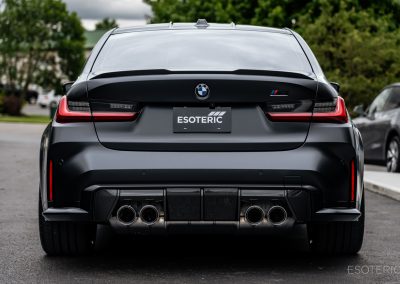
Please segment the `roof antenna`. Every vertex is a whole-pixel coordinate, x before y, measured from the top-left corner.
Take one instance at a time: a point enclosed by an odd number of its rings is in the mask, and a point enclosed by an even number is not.
[[[235,28],[236,26],[236,24],[232,21],[230,24],[232,28]]]
[[[198,19],[195,25],[198,28],[207,28],[209,25],[206,19]]]
[[[173,22],[171,20],[169,23],[169,28],[172,29],[173,27]]]

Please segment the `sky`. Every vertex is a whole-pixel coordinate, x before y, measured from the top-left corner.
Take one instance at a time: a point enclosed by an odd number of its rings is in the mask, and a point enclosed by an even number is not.
[[[89,30],[93,30],[97,22],[107,17],[116,19],[119,26],[122,27],[137,25],[141,25],[146,23],[145,15],[151,15],[151,11],[150,7],[142,2],[142,0],[62,0],[67,4],[68,10],[77,12],[82,21],[84,27]]]

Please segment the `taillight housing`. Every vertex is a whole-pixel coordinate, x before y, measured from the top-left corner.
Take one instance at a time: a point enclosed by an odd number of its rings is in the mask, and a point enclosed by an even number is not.
[[[94,121],[104,122],[111,121],[131,121],[135,120],[137,116],[137,112],[132,111],[132,112],[123,111],[119,112],[115,111],[91,111],[89,102],[85,101],[71,101],[65,96],[63,96],[60,101],[56,114],[55,119],[58,123],[85,122]]]
[[[320,122],[343,123],[348,123],[348,117],[345,105],[344,99],[341,97],[336,97],[338,98],[330,102],[316,102],[312,112],[274,112],[270,111],[266,113],[268,117],[271,121],[292,122],[300,122],[311,121]]]

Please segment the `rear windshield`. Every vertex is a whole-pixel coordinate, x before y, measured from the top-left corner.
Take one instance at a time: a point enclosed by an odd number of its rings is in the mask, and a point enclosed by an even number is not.
[[[232,71],[240,69],[281,71],[299,72],[309,74],[313,72],[303,51],[294,36],[282,33],[253,31],[201,30],[164,30],[162,31],[135,32],[111,35],[95,61],[92,72],[98,74],[109,72],[160,69],[165,69],[173,71]]]

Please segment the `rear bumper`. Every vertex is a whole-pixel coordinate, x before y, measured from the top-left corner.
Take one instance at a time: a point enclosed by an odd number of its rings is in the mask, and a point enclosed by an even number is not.
[[[61,221],[84,222],[94,222],[94,221],[90,213],[80,208],[49,208],[43,212],[43,216],[45,217],[46,221]],[[361,213],[358,209],[352,208],[327,208],[317,211],[311,221],[318,222],[332,222],[341,221],[339,222],[348,221],[357,221],[361,217]]]
[[[138,152],[109,150],[99,144],[93,145],[70,145],[66,144],[51,148],[55,152],[50,155],[53,161],[53,189],[54,202],[49,202],[49,207],[78,207],[83,208],[83,194],[86,189],[94,185],[106,186],[111,185],[125,186],[134,185],[153,185],[164,188],[174,185],[191,185],[199,187],[218,186],[241,188],[248,185],[256,187],[287,189],[295,189],[309,191],[314,189],[313,204],[316,211],[326,208],[355,207],[350,201],[350,168],[351,162],[355,157],[354,149],[348,144],[339,144],[324,148],[324,145],[305,145],[297,149],[289,151],[264,152]]]
[[[320,210],[315,213],[312,219],[313,222],[326,222],[347,221],[357,221],[361,216],[361,211],[355,208],[325,208]]]
[[[89,212],[80,208],[48,208],[42,213],[46,221],[59,221],[64,222],[62,221],[83,222],[88,222],[93,221]]]
[[[202,230],[219,229],[223,231],[230,230],[244,232],[261,232],[288,229],[297,223],[346,221],[357,221],[361,214],[359,210],[354,208],[325,208],[312,212],[313,194],[318,190],[310,186],[302,188],[285,189],[277,186],[269,187],[249,185],[243,185],[239,188],[211,185],[204,188],[195,187],[191,185],[168,185],[166,189],[155,185],[114,185],[100,186],[96,185],[85,189],[83,195],[83,201],[87,210],[80,208],[49,208],[42,213],[47,221],[63,221],[109,223],[118,231],[146,232],[148,231],[161,233],[165,232]],[[155,223],[150,225],[141,220],[139,210],[148,204],[157,208],[159,212],[159,217]],[[127,225],[120,222],[117,217],[118,209],[125,205],[132,206],[137,215],[132,224]],[[260,223],[254,224],[249,223],[246,213],[248,208],[255,206],[263,209],[265,216]],[[269,216],[269,210],[274,206],[281,206],[287,213],[284,221],[275,224]]]
[[[307,142],[300,147],[291,151],[249,152],[185,152],[141,151],[119,151],[106,148],[99,143],[92,126],[83,123],[49,129],[45,136],[49,137],[49,146],[46,152],[42,146],[42,171],[41,188],[46,189],[43,166],[49,160],[53,160],[53,201],[45,202],[43,214],[48,221],[80,221],[102,223],[108,223],[122,193],[130,191],[145,191],[158,190],[165,191],[171,188],[233,188],[238,190],[239,202],[243,193],[259,190],[272,193],[279,192],[279,196],[283,198],[293,215],[293,223],[340,221],[355,221],[360,217],[359,207],[363,189],[362,184],[363,156],[352,127],[340,125],[312,124]],[[165,219],[163,227],[206,227],[210,225],[208,221],[201,220],[187,223]],[[356,202],[350,202],[350,164],[356,160],[357,170]],[[212,221],[212,226],[240,228],[240,219],[228,221]],[[116,191],[113,198],[108,197],[103,200],[96,200],[98,192]],[[108,208],[99,218],[98,208]],[[47,196],[46,192],[42,190],[42,199]],[[107,207],[110,200],[116,201]]]

